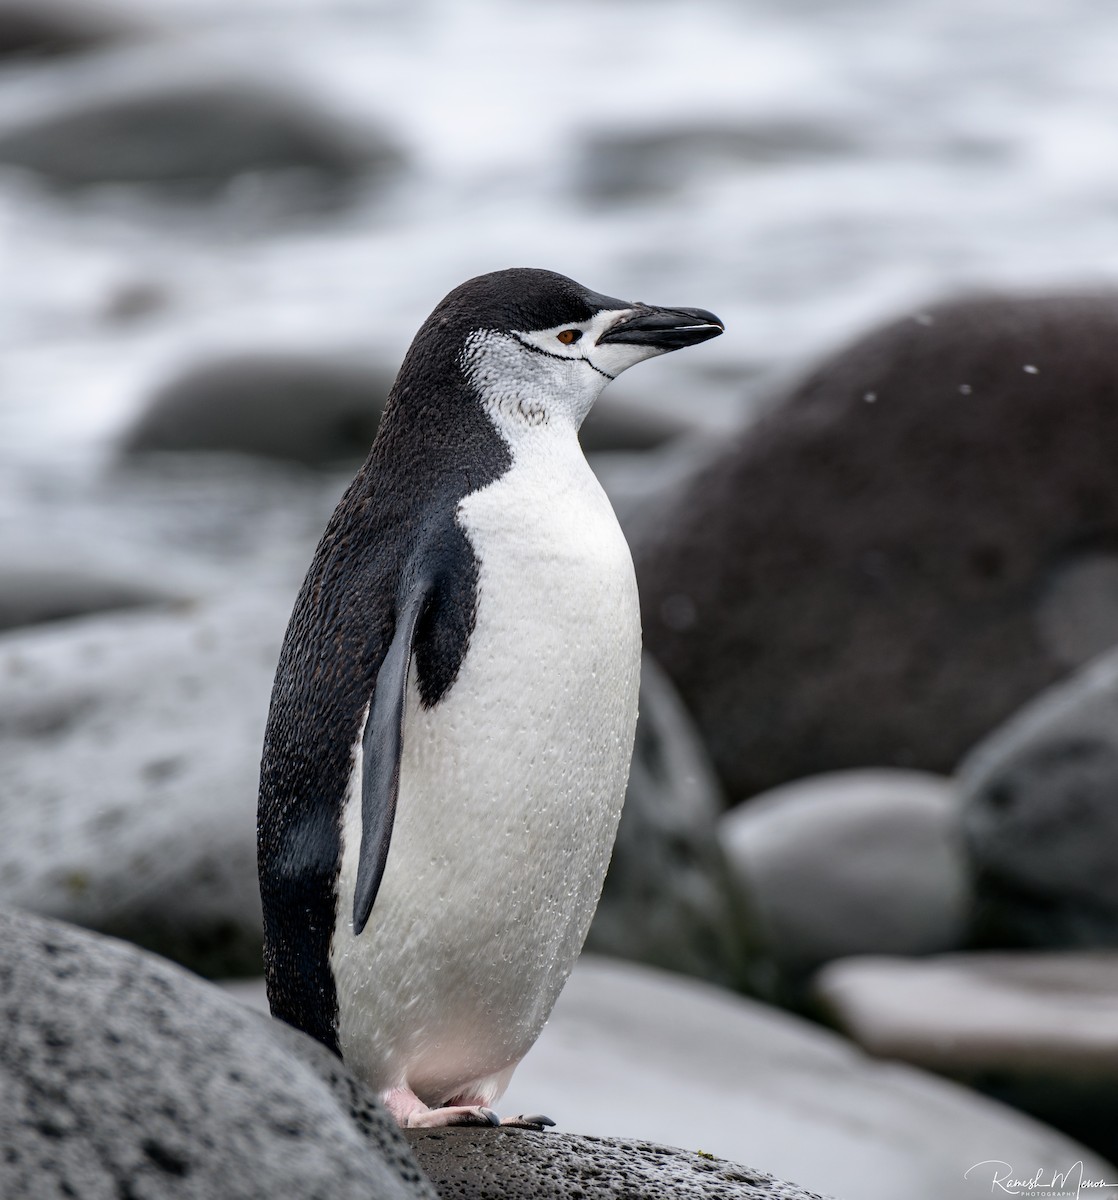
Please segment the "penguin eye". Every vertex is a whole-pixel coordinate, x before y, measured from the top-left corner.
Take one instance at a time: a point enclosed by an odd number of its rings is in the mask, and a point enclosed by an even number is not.
[[[583,335],[581,330],[577,329],[567,329],[557,334],[558,340],[567,345],[577,342]]]

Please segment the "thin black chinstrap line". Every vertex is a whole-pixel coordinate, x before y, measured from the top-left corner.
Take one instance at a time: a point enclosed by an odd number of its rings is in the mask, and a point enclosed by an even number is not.
[[[571,357],[547,351],[523,339],[515,332],[510,335],[522,346],[536,353],[562,361],[571,361]],[[580,355],[574,361],[580,361],[591,367],[591,369],[602,375],[609,380],[613,380],[617,377],[612,375],[593,364],[587,357]]]

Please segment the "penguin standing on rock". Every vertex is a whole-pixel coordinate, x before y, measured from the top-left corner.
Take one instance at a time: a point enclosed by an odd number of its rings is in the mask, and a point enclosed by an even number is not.
[[[543,1027],[584,942],[602,887],[626,787],[636,719],[641,636],[636,585],[628,548],[609,503],[579,448],[578,429],[606,382],[639,361],[717,336],[723,325],[704,309],[656,308],[599,295],[552,271],[515,268],[474,278],[449,293],[419,330],[393,386],[371,453],[330,520],[293,610],[275,680],[262,761],[258,840],[268,994],[272,1013],[322,1041],[376,1091],[402,1127],[498,1123],[491,1109]],[[539,1128],[550,1120],[530,1115],[505,1122]]]

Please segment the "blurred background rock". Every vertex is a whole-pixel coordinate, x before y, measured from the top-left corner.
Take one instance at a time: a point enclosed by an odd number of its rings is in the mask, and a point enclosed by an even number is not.
[[[840,0],[830,3],[620,0],[546,8],[519,1],[104,0],[0,0],[0,805],[0,902],[118,935],[214,978],[259,974],[260,932],[254,869],[255,780],[268,691],[286,616],[319,531],[372,436],[399,357],[435,301],[467,276],[510,265],[548,266],[615,295],[709,307],[728,321],[726,337],[618,381],[595,409],[582,439],[635,549],[648,650],[628,807],[590,947],[750,994],[723,1009],[627,964],[588,965],[537,1054],[539,1088],[561,1089],[576,1046],[617,1046],[596,1107],[569,1099],[567,1119],[585,1131],[668,1137],[654,1116],[680,1078],[695,1111],[676,1128],[712,1149],[829,1192],[866,1197],[967,1195],[969,1156],[1012,1158],[1023,1176],[1067,1168],[1081,1147],[955,1085],[875,1069],[855,1046],[983,1090],[1118,1158],[1118,765],[1118,482],[1118,124],[1118,12],[1089,0]],[[630,1047],[619,1031],[634,1010],[660,1015]],[[830,1022],[851,1040],[839,1044],[803,1019]]]

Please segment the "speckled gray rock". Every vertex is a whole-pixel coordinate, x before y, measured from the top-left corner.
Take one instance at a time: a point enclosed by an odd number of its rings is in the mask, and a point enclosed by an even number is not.
[[[643,656],[636,742],[620,826],[601,902],[587,941],[588,949],[669,968],[731,986],[746,987],[750,981],[746,906],[728,869],[717,834],[717,823],[723,806],[716,778],[691,722],[671,684],[650,655]]]
[[[278,1031],[201,980],[138,949],[29,915],[0,912],[0,977],[6,1010],[0,1033],[0,1194],[30,1200],[69,1196],[95,1200],[135,1197],[248,1200],[288,1196],[362,1200],[432,1200],[433,1194],[387,1115],[330,1054],[291,1029]]]
[[[0,901],[125,937],[207,974],[259,973],[263,943],[255,864],[255,799],[264,721],[288,600],[252,597],[167,614],[106,616],[10,634],[0,640]]]
[[[260,749],[275,667],[295,585],[289,591],[251,592],[168,613],[109,616],[13,633],[0,638],[0,901],[124,937],[211,976],[259,973],[262,949],[261,909],[256,881],[255,813]],[[598,947],[725,982],[740,983],[747,968],[743,918],[716,839],[717,788],[678,701],[652,666],[644,686],[635,760],[619,849],[600,910],[594,941]]]
[[[394,374],[342,357],[321,357],[274,354],[244,354],[190,368],[158,389],[122,440],[124,453],[155,451],[226,451],[288,460],[318,467],[346,459],[362,461],[368,453]]]
[[[927,773],[885,769],[828,773],[776,788],[739,806],[721,820],[720,834],[740,884],[752,899],[755,928],[786,983],[794,987],[824,961],[857,953],[925,954],[961,948],[968,932],[971,894],[961,833],[958,800],[951,781]]]
[[[820,1200],[817,1194],[707,1154],[645,1142],[549,1132],[541,1134],[499,1128],[490,1130],[409,1131],[407,1136],[421,1166],[435,1184],[442,1200],[480,1200],[484,1197],[499,1197],[506,1200],[723,1200]]]
[[[1114,1161],[1118,1161],[1118,1013],[1113,1002],[1118,990],[1118,952],[981,952],[912,959],[857,957],[829,964],[817,977],[814,991],[824,1013],[845,1033],[873,1055],[897,1059],[955,1078],[1009,1103],[1066,1132]]]
[[[241,81],[166,78],[123,83],[108,71],[85,83],[84,90],[67,95],[67,103],[0,131],[0,162],[31,170],[58,186],[79,187],[108,183],[159,185],[210,191],[247,172],[300,171],[323,183],[341,184],[372,172],[385,177],[399,169],[401,152],[381,135],[368,131],[357,137],[307,103],[283,91],[263,89]]]
[[[1111,652],[1061,684],[1044,693],[983,742],[964,761],[959,774],[966,842],[976,875],[977,903],[974,938],[983,945],[1053,947],[1118,946],[1118,873],[1115,869],[1114,848],[1118,843],[1118,652]]]
[[[944,305],[891,324],[825,360],[689,481],[628,525],[641,591],[646,644],[677,685],[708,746],[731,801],[812,773],[863,766],[899,766],[948,773],[972,745],[1034,695],[1118,637],[1118,598],[1098,597],[1099,579],[1114,579],[1118,492],[1112,484],[1118,445],[1118,298],[1102,295],[1035,298],[992,297]]]

